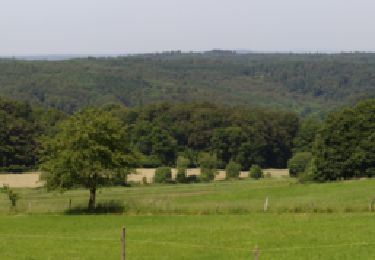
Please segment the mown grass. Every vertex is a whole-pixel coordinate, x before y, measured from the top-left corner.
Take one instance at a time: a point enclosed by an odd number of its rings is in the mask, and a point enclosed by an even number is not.
[[[0,259],[120,259],[120,232],[122,225],[127,227],[127,259],[252,259],[252,251],[257,244],[261,253],[260,259],[375,259],[375,213],[368,213],[368,204],[375,193],[375,180],[361,180],[320,184],[298,184],[292,179],[276,179],[230,181],[202,184],[178,185],[152,185],[148,186],[103,188],[98,194],[98,202],[101,206],[101,213],[113,212],[112,214],[96,215],[85,215],[84,207],[87,202],[88,194],[87,190],[75,190],[62,193],[48,193],[43,189],[16,189],[21,198],[15,211],[9,212],[9,203],[4,195],[0,195]],[[265,197],[269,197],[270,207],[267,213],[262,212]],[[71,199],[71,210],[67,212],[68,208]]]
[[[261,259],[372,259],[375,255],[375,226],[374,215],[367,213],[300,214],[266,214],[254,213],[246,215],[171,216],[115,216],[111,215],[103,216],[4,216],[0,217],[0,251],[1,259],[119,259],[120,253],[120,228],[125,225],[127,229],[127,255],[129,259],[252,259],[252,251],[257,244],[260,249]]]

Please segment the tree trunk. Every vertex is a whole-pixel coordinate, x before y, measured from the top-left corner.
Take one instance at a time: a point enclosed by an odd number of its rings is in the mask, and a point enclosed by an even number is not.
[[[91,189],[90,187],[90,196],[88,205],[88,209],[89,211],[93,211],[95,209],[96,197],[96,187],[92,187]]]

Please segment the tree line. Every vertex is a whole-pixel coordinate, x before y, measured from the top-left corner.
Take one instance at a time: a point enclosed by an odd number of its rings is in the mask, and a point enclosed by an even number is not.
[[[220,106],[210,103],[191,103],[187,104],[167,103],[163,103],[134,108],[129,108],[119,105],[110,105],[99,108],[103,113],[107,113],[118,119],[126,129],[127,147],[131,149],[138,158],[137,167],[146,167],[175,166],[179,155],[189,159],[189,167],[199,167],[199,158],[205,154],[214,154],[217,158],[219,167],[224,168],[231,160],[240,164],[242,168],[248,170],[253,163],[265,167],[284,168],[292,153],[293,140],[298,130],[299,124],[299,118],[295,113],[274,111],[256,108]],[[0,116],[3,123],[0,127],[0,150],[1,166],[3,171],[20,171],[38,167],[43,135],[52,137],[59,131],[61,123],[76,115],[67,115],[55,110],[49,110],[31,106],[26,103],[0,99]]]
[[[130,165],[136,167],[150,167],[155,168],[165,166],[176,167],[179,157],[188,161],[187,167],[199,167],[203,158],[216,161],[217,167],[224,169],[228,166],[248,170],[253,165],[258,165],[264,168],[290,168],[291,176],[297,176],[304,180],[324,181],[360,177],[372,177],[375,173],[374,140],[375,100],[368,100],[351,107],[344,108],[330,114],[323,120],[313,117],[301,118],[294,113],[268,110],[263,108],[220,106],[210,103],[163,103],[131,108],[120,105],[109,105],[94,109],[95,113],[99,113],[98,118],[113,118],[119,128],[124,129],[121,139],[122,149],[130,151],[134,159]],[[61,132],[67,131],[65,124],[84,113],[89,114],[90,109],[84,109],[72,115],[68,115],[56,110],[38,107],[22,102],[0,99],[0,170],[18,172],[39,168],[45,157],[45,140],[55,140]],[[69,134],[64,137],[68,140],[74,136]],[[77,122],[77,133],[82,122]]]

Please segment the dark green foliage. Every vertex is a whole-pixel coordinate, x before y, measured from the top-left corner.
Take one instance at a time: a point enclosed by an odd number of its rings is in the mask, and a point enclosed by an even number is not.
[[[202,153],[199,158],[200,168],[201,173],[200,178],[201,181],[206,182],[214,180],[215,176],[217,173],[217,169],[218,161],[215,155],[213,155],[206,153]]]
[[[115,184],[120,180],[125,181],[125,176],[131,168],[135,166],[137,162],[135,157],[130,147],[126,132],[120,120],[109,113],[99,109],[87,109],[77,113],[61,123],[58,128],[58,132],[53,137],[45,137],[42,142],[43,148],[43,153],[41,169],[43,173],[42,177],[46,182],[47,189],[69,189],[76,186],[81,186],[90,189],[90,198],[88,208],[91,210],[95,208],[95,199],[97,186]]]
[[[31,107],[27,104],[1,99],[0,100],[0,168],[4,171],[16,171],[28,169],[34,167],[37,161],[37,146],[36,137],[41,131],[40,127],[35,121],[34,114]]]
[[[342,178],[347,179],[355,177],[360,177],[367,176],[371,177],[375,175],[375,100],[371,100],[360,103],[352,108],[346,108],[330,115],[324,123],[322,128],[316,138],[313,151],[314,159],[313,172],[314,170],[314,179],[318,181],[336,180]]]
[[[77,215],[98,214],[120,214],[124,213],[125,208],[123,202],[124,201],[119,201],[112,200],[105,202],[101,202],[96,205],[95,209],[90,209],[85,206],[78,206],[65,210],[64,214],[69,215]]]
[[[375,54],[359,53],[326,55],[320,54],[255,54],[217,53],[208,52],[201,54],[182,54],[184,53],[139,55],[131,57],[109,58],[94,58],[59,61],[28,61],[0,60],[0,95],[41,104],[46,107],[52,107],[70,113],[89,105],[98,106],[111,103],[135,106],[164,101],[190,102],[195,101],[210,101],[214,100],[220,104],[265,106],[293,110],[303,115],[313,113],[320,114],[346,103],[350,103],[363,97],[374,96],[375,90]]]
[[[227,165],[225,171],[226,169],[226,177],[229,178],[239,178],[239,176],[241,169],[241,165],[233,161],[230,161]]]
[[[145,121],[141,121],[134,124],[131,129],[131,143],[133,148],[141,153],[145,155],[142,166],[151,167],[157,167],[161,165],[173,165],[175,161],[176,153],[176,140],[166,131],[155,125],[150,122]]]
[[[304,152],[311,152],[314,140],[318,131],[322,124],[320,120],[313,118],[308,118],[301,121],[299,127],[297,134],[293,141],[293,153]]]
[[[189,175],[191,176],[187,176],[186,179],[186,183],[199,183],[200,181],[200,180],[199,176],[195,175]]]
[[[257,108],[235,107],[218,106],[208,103],[177,104],[169,103],[161,103],[133,109],[125,109],[119,106],[106,107],[107,109],[117,117],[121,118],[129,128],[132,146],[143,155],[142,166],[155,167],[162,165],[171,166],[175,164],[177,151],[189,160],[192,167],[198,165],[198,153],[210,151],[215,154],[224,168],[231,159],[241,164],[244,169],[248,169],[253,164],[258,164],[267,167],[284,168],[292,153],[292,141],[298,129],[298,118],[294,113],[272,111]]]
[[[177,172],[176,177],[176,182],[179,183],[187,183],[187,177],[185,173],[181,172]]]
[[[253,164],[258,164],[264,167],[286,167],[286,162],[291,157],[292,141],[298,128],[298,117],[292,113],[272,111],[256,108],[217,106],[209,103],[180,104],[162,103],[131,109],[118,105],[109,105],[104,107],[103,111],[122,121],[122,125],[126,126],[126,133],[124,138],[139,159],[137,166],[154,168],[164,165],[173,166],[176,162],[176,155],[180,154],[189,159],[191,167],[199,167],[198,154],[202,152],[210,152],[216,155],[218,159],[218,167],[224,167],[231,160],[239,162],[245,170]],[[39,158],[39,140],[42,135],[53,137],[59,132],[59,122],[69,117],[57,110],[45,110],[20,103],[0,100],[0,117],[4,122],[0,127],[0,171],[24,171],[37,166]]]
[[[46,110],[36,107],[32,107],[26,103],[17,102],[0,98],[0,171],[9,172],[23,172],[35,168],[38,161],[38,138],[43,134],[49,135],[54,131],[54,127],[57,122],[64,118],[64,114],[55,110]]]
[[[291,177],[296,177],[300,174],[305,172],[306,168],[310,162],[312,158],[312,156],[311,152],[298,152],[288,161],[288,165],[289,171]]]
[[[259,165],[252,165],[250,169],[250,174],[249,174],[251,178],[255,179],[259,179],[264,177],[263,172],[263,171]]]
[[[154,182],[157,183],[168,183],[172,182],[172,172],[170,167],[160,167],[156,169],[155,173]]]

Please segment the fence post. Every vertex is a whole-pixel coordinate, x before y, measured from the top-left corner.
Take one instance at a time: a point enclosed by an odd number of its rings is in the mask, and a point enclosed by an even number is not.
[[[373,210],[373,206],[375,202],[375,197],[374,197],[369,204],[369,211],[372,212]]]
[[[254,251],[253,249],[254,260],[259,260],[259,256],[260,254],[258,245],[256,245]]]
[[[122,249],[121,256],[121,260],[125,260],[126,256],[125,252],[126,246],[126,232],[125,227],[122,227],[121,242],[121,251]]]
[[[264,211],[265,213],[268,209],[268,204],[269,200],[268,197],[267,197],[264,203]]]

